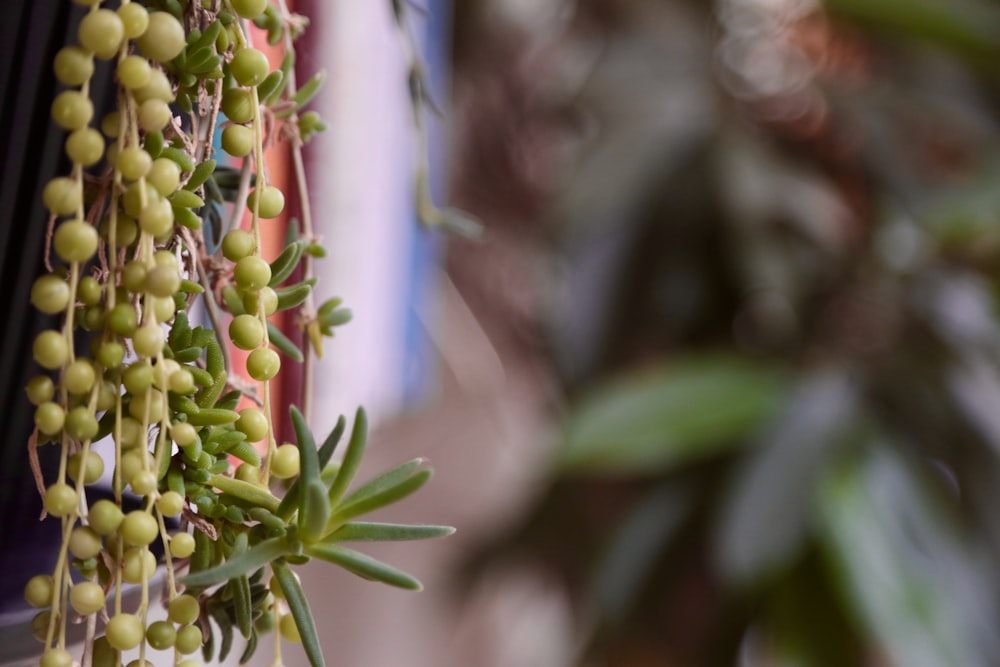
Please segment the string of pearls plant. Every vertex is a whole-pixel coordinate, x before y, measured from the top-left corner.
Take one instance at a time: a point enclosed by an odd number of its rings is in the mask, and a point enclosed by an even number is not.
[[[170,651],[180,667],[227,657],[238,632],[245,640],[241,663],[254,654],[260,634],[276,626],[273,664],[282,665],[280,640],[301,641],[313,667],[324,664],[310,607],[291,567],[317,557],[364,577],[408,589],[420,588],[413,577],[350,548],[343,542],[418,539],[450,534],[450,527],[359,522],[358,517],[409,496],[431,477],[421,458],[406,462],[360,485],[352,484],[367,442],[365,414],[358,409],[341,463],[332,462],[334,451],[348,427],[344,418],[318,448],[301,412],[290,408],[297,443],[276,443],[270,385],[281,369],[283,357],[302,362],[302,352],[268,318],[277,311],[293,310],[312,354],[321,353],[321,338],[351,318],[337,298],[314,308],[310,296],[316,281],[299,264],[325,254],[313,237],[299,147],[324,126],[316,112],[302,110],[323,81],[321,72],[298,89],[294,82],[294,40],[306,26],[305,19],[265,0],[124,0],[114,9],[101,0],[72,0],[88,8],[78,27],[78,43],[65,46],[54,59],[55,77],[66,87],[52,102],[52,118],[67,134],[64,148],[73,166],[70,174],[52,179],[43,190],[50,215],[47,272],[32,286],[31,301],[43,313],[62,316],[62,328],[42,332],[33,343],[34,358],[44,370],[26,386],[37,424],[29,446],[46,514],[61,522],[62,536],[56,567],[29,580],[24,598],[39,610],[31,627],[44,646],[39,667],[117,667],[124,651],[139,653],[128,667],[144,667],[150,651]],[[304,214],[302,237],[293,225],[285,250],[270,263],[261,256],[261,222],[281,215],[285,195],[269,183],[263,150],[280,141],[290,141]],[[89,92],[96,60],[112,61],[117,87],[116,110],[98,120]],[[251,44],[251,22],[286,49],[282,66],[272,72],[266,55]],[[36,453],[44,445],[60,449],[56,479],[43,479]],[[88,502],[86,487],[100,480],[110,466],[113,498]],[[234,373],[227,343],[249,352],[245,369],[261,390]],[[81,655],[70,654],[66,628],[80,622],[87,628]],[[238,170],[213,160],[218,127],[223,151],[244,161]],[[166,564],[164,591],[151,590],[160,551]],[[91,445],[110,435],[115,451],[106,462]],[[139,606],[126,609],[124,589],[139,588]],[[202,305],[211,326],[195,325],[189,313]],[[151,607],[165,603],[168,619],[149,622]],[[84,352],[76,349],[81,329],[92,343]],[[251,212],[249,229],[239,228],[247,207]],[[124,511],[126,499],[135,498],[137,509]],[[244,397],[257,405],[239,410]]]

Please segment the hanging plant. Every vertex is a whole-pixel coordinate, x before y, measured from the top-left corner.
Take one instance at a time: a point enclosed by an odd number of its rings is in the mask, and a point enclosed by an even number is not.
[[[78,42],[64,47],[54,59],[55,75],[66,88],[53,100],[52,117],[67,133],[65,147],[73,171],[50,181],[43,190],[49,217],[48,270],[32,287],[31,302],[43,313],[61,316],[62,327],[42,332],[33,343],[34,358],[44,370],[27,387],[37,427],[28,444],[48,520],[61,521],[62,539],[54,571],[35,575],[24,590],[27,602],[40,609],[31,626],[43,645],[40,667],[121,664],[120,652],[137,649],[141,666],[148,650],[172,650],[179,665],[195,665],[187,656],[200,652],[205,661],[227,657],[237,633],[247,640],[241,663],[251,658],[261,633],[276,625],[279,637],[302,642],[313,667],[323,665],[314,619],[293,567],[316,557],[360,576],[410,590],[421,587],[412,576],[343,545],[348,542],[417,539],[447,535],[451,528],[365,522],[359,518],[416,492],[432,475],[421,458],[404,463],[363,484],[352,486],[365,449],[368,422],[359,408],[340,465],[332,459],[347,428],[344,418],[318,448],[302,411],[289,408],[297,443],[278,444],[271,386],[287,359],[305,363],[307,383],[311,358],[321,352],[321,340],[351,318],[338,298],[314,306],[311,258],[325,255],[313,236],[300,146],[325,127],[316,112],[303,110],[322,83],[322,73],[296,86],[293,42],[306,26],[304,18],[266,0],[123,0],[115,11],[97,0],[73,0],[90,8],[79,24]],[[286,247],[272,263],[262,258],[261,226],[283,212],[285,194],[269,182],[264,148],[282,141],[290,143],[302,214],[301,231],[293,224]],[[89,92],[96,60],[112,61],[117,85],[116,110],[98,119]],[[167,620],[149,622],[149,613],[159,596],[150,589],[161,544],[164,555]],[[305,349],[300,349],[267,318],[286,310],[304,331]],[[60,449],[58,474],[44,479],[34,453],[42,446]],[[269,44],[284,44],[284,62],[272,72],[266,55],[251,42],[265,31]],[[113,498],[89,503],[85,486],[97,482],[111,468]],[[68,623],[86,624],[82,656],[67,651]],[[228,353],[230,344],[248,352],[245,381]],[[214,158],[217,133],[222,150],[243,162],[240,168],[223,166]],[[128,609],[122,590],[131,585],[141,590],[139,606]],[[110,435],[114,457],[101,458],[92,444]],[[127,494],[141,499],[137,510],[122,510]],[[79,349],[81,329],[92,343]],[[247,208],[250,226],[240,228]]]

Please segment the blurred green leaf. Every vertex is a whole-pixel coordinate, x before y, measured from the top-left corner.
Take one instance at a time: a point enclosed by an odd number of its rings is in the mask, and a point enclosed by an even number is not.
[[[761,444],[737,476],[728,494],[719,525],[716,556],[721,573],[730,580],[743,583],[761,578],[790,563],[804,545],[815,513],[815,487],[835,448],[856,424],[856,390],[847,372],[842,369],[831,369],[805,376],[777,422],[760,438]]]
[[[980,567],[969,554],[947,513],[941,497],[930,494],[917,469],[887,447],[882,447],[830,474],[820,488],[823,542],[850,604],[896,664],[911,667],[935,667],[995,664],[986,657],[997,653],[997,636],[990,622],[996,607],[991,598],[996,583],[986,567]]]
[[[582,400],[570,415],[560,464],[573,471],[653,474],[697,458],[709,456],[741,444],[777,412],[786,394],[787,382],[785,375],[772,366],[758,364],[733,356],[718,355],[682,359],[617,379],[597,389]]]
[[[624,622],[668,542],[676,535],[693,504],[693,495],[689,490],[670,483],[659,487],[638,502],[621,524],[597,566],[592,584],[592,594],[604,621],[616,624]]]
[[[996,39],[997,31],[1000,27],[1000,8],[994,3],[972,2],[968,0],[825,0],[829,10],[836,15],[858,21],[896,36],[923,40],[965,56],[976,59],[1000,56],[1000,44]]]

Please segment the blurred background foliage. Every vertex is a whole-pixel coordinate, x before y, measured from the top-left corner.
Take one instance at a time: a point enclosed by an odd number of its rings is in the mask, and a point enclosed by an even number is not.
[[[990,0],[537,0],[469,0],[456,6],[456,96],[464,123],[455,187],[460,203],[544,249],[532,268],[546,287],[537,295],[544,348],[569,399],[554,441],[550,481],[521,525],[484,547],[476,569],[517,557],[543,564],[575,600],[580,640],[578,665],[694,665],[966,667],[1000,665],[1000,322],[997,317],[1000,241],[1000,167],[997,126],[1000,83],[1000,4]]]

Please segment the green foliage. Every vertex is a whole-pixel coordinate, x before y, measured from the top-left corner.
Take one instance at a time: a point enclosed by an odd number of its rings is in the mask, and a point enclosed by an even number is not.
[[[562,573],[593,623],[579,629],[587,662],[626,665],[637,653],[653,665],[998,665],[1000,531],[994,517],[1000,470],[996,409],[1000,402],[1000,360],[997,100],[1000,9],[988,0],[827,0],[821,9],[806,11],[802,3],[637,2],[588,4],[563,35],[568,50],[533,65],[543,73],[526,83],[532,99],[546,97],[545,76],[568,53],[599,52],[564,113],[594,131],[558,148],[578,158],[551,211],[554,255],[564,270],[547,322],[569,400],[554,458],[552,487],[509,543],[521,558],[528,547]],[[510,552],[491,544],[490,557],[505,561]]]

